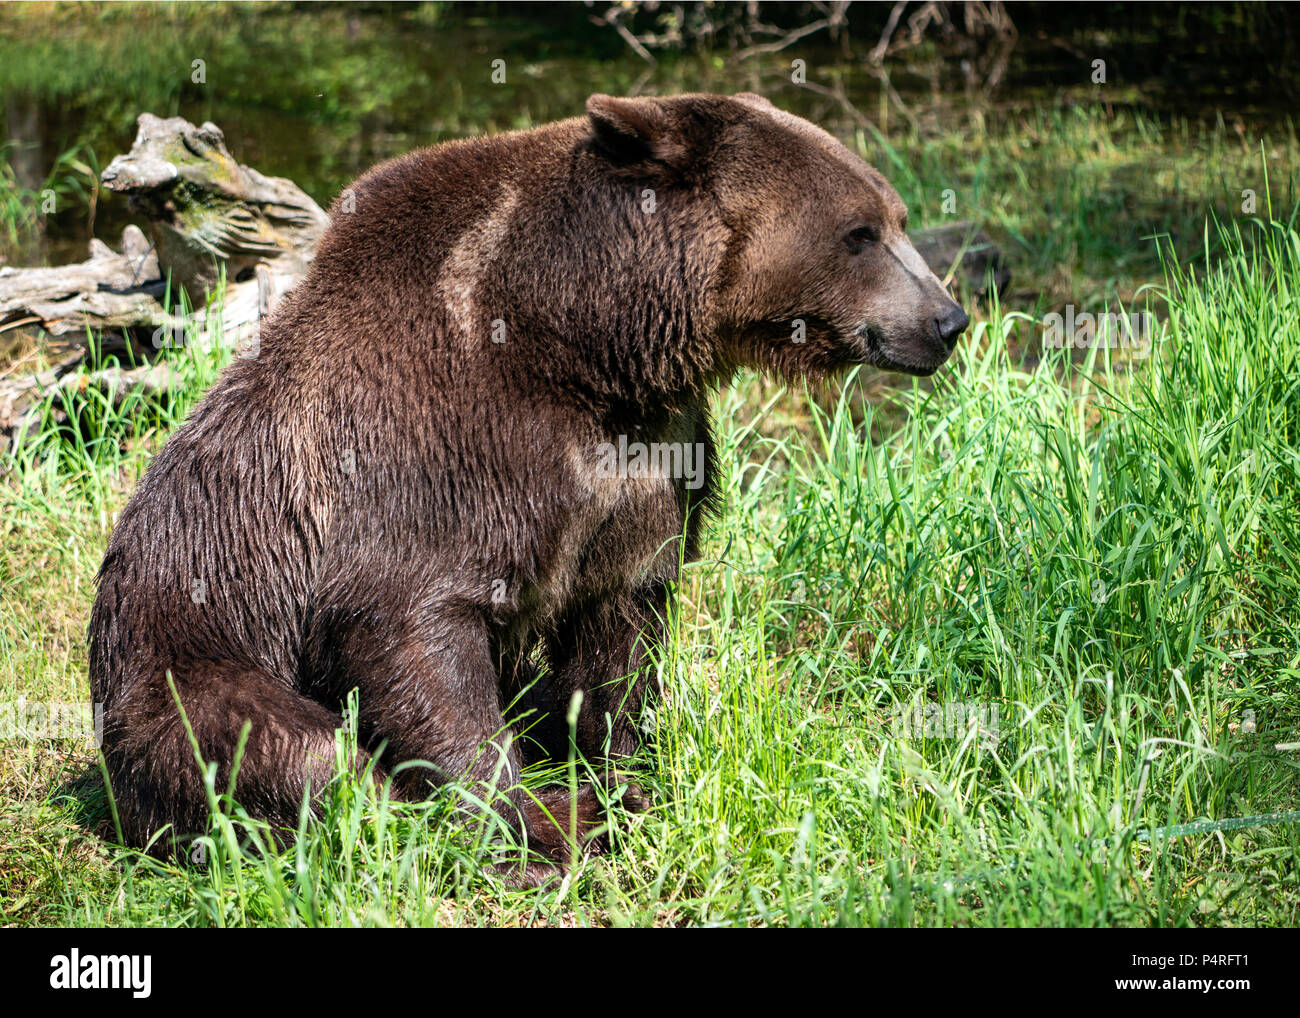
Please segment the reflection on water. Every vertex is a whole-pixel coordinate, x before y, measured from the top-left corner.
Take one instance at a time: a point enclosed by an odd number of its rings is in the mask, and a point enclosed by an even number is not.
[[[1135,13],[1120,5],[1088,5],[1091,16],[1056,6],[1050,17],[1031,4],[1011,8],[1022,33],[1007,65],[1003,86],[992,98],[969,90],[962,74],[963,57],[924,46],[890,66],[893,100],[866,67],[816,39],[746,61],[709,53],[672,54],[651,67],[607,28],[592,25],[582,5],[422,5],[220,6],[0,8],[0,89],[10,164],[19,187],[38,190],[60,154],[76,147],[92,169],[130,147],[136,114],[146,111],[219,124],[236,158],[268,174],[289,176],[323,205],[360,172],[382,158],[452,138],[520,127],[578,114],[591,92],[762,91],[786,107],[843,132],[855,124],[825,89],[837,88],[886,133],[905,120],[932,130],[978,106],[1098,100],[1088,80],[1090,61],[1103,53],[1114,84],[1105,101],[1191,115],[1213,115],[1228,106],[1239,116],[1273,119],[1294,112],[1294,70],[1280,74],[1271,61],[1285,61],[1287,39],[1272,38],[1278,56],[1259,59],[1260,35],[1272,35],[1234,8],[1168,18],[1157,30],[1151,12]],[[47,218],[47,229],[0,246],[10,263],[58,262],[83,257],[92,207],[97,235],[114,239],[130,217],[118,201],[94,204],[60,197],[61,212]],[[854,29],[854,50],[868,50],[888,9],[868,12]],[[815,91],[791,83],[790,63],[805,60]],[[493,82],[494,61],[504,61],[505,81]]]

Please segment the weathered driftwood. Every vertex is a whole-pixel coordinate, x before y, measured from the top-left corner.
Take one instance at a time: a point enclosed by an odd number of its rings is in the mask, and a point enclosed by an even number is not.
[[[78,351],[66,357],[52,368],[38,374],[12,380],[0,381],[0,424],[7,434],[11,434],[17,439],[27,425],[34,423],[41,411],[38,405],[49,391],[59,386],[82,361],[83,355]]]
[[[329,217],[307,194],[286,178],[270,178],[236,162],[227,149],[221,129],[209,122],[197,127],[179,117],[164,119],[145,113],[138,118],[138,133],[130,153],[115,158],[100,176],[108,190],[128,196],[129,208],[147,217],[162,268],[197,302],[216,286],[222,268],[227,281],[244,282],[258,264],[269,266],[273,275],[295,280],[302,275]]]
[[[163,294],[162,274],[149,242],[138,227],[128,226],[123,233],[121,254],[95,238],[91,241],[88,261],[54,268],[0,268],[0,331],[22,327],[38,327],[54,337],[72,333],[84,334],[86,329],[107,330],[159,325],[165,317],[160,301]]]
[[[235,161],[226,148],[222,131],[210,122],[197,127],[179,117],[164,119],[143,113],[131,152],[114,159],[101,176],[106,188],[127,197],[131,209],[145,216],[153,243],[134,225],[125,231],[120,255],[94,239],[88,261],[58,268],[0,268],[0,330],[25,326],[37,327],[54,336],[81,336],[88,329],[150,334],[169,323],[161,303],[167,279],[175,295],[183,291],[199,315],[223,275],[227,283],[222,320],[228,329],[244,328],[298,280],[305,271],[329,216],[306,194],[285,178],[269,178]]]
[[[13,436],[31,421],[45,395],[75,376],[79,387],[121,385],[149,378],[166,385],[165,377],[148,375],[138,369],[77,374],[89,331],[105,337],[104,349],[127,349],[146,357],[159,348],[196,339],[236,346],[255,336],[256,324],[305,272],[329,216],[290,180],[268,177],[236,162],[227,150],[221,130],[207,122],[198,128],[181,118],[162,119],[145,113],[138,119],[138,133],[130,153],[115,158],[101,177],[106,188],[127,197],[130,208],[146,217],[150,238],[139,227],[129,226],[123,234],[120,254],[95,238],[86,262],[52,268],[0,268],[0,331],[27,327],[58,339],[56,367],[36,375],[0,382],[0,430]],[[225,290],[217,316],[208,312],[208,298],[224,276]],[[194,312],[181,316],[182,296]],[[170,288],[171,309],[163,307]]]
[[[150,237],[133,225],[124,230],[120,253],[93,239],[88,261],[55,268],[0,268],[0,331],[27,326],[59,339],[58,348],[71,347],[49,372],[14,380],[0,380],[0,432],[13,435],[31,421],[44,394],[76,377],[78,386],[118,387],[134,382],[167,386],[166,373],[150,375],[147,368],[80,374],[75,371],[85,354],[85,338],[90,330],[139,355],[201,335],[203,341],[238,347],[255,338],[256,324],[305,273],[329,216],[307,195],[287,178],[269,178],[234,160],[219,128],[209,122],[197,127],[179,117],[164,119],[143,113],[131,152],[114,159],[101,176],[106,188],[127,197],[131,209],[145,217]],[[1010,276],[1001,253],[985,233],[959,223],[910,234],[919,252],[938,276],[961,275],[976,293],[1004,288]],[[175,306],[182,292],[195,311],[184,318],[162,306],[169,286]],[[224,276],[226,287],[217,318],[207,312],[207,299]]]

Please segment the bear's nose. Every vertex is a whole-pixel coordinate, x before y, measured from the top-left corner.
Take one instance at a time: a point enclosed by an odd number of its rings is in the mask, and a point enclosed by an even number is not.
[[[957,339],[969,324],[969,318],[960,306],[954,305],[951,309],[943,315],[934,318],[933,322],[937,335],[950,352],[955,346]]]

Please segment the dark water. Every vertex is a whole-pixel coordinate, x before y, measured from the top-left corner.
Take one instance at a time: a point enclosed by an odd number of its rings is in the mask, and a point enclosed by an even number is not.
[[[980,83],[994,59],[990,46],[923,45],[888,63],[895,102],[860,58],[877,39],[890,5],[855,4],[847,41],[831,44],[823,33],[782,51],[741,61],[719,40],[717,50],[666,54],[653,66],[636,55],[611,29],[590,24],[592,10],[580,4],[120,5],[40,8],[0,5],[0,93],[10,161],[18,187],[37,192],[63,153],[71,151],[93,172],[129,148],[140,111],[213,121],[223,129],[235,158],[268,174],[289,176],[324,205],[355,176],[378,160],[430,143],[578,115],[590,93],[759,90],[786,107],[841,131],[855,126],[838,100],[791,83],[791,60],[804,60],[813,85],[843,88],[845,95],[887,133],[913,121],[933,131],[973,106],[995,110],[1089,96],[1091,60],[1105,58],[1113,102],[1136,104],[1156,114],[1283,120],[1295,113],[1299,59],[1290,10],[1264,5],[1180,8],[1174,5],[1011,5],[1019,33],[995,92]],[[90,232],[113,241],[130,217],[115,198],[84,193],[89,177],[66,168],[60,177],[58,210],[18,236],[0,237],[0,252],[12,265],[80,259]],[[804,5],[763,4],[776,21],[795,26],[812,19]],[[493,82],[493,68],[504,66],[505,82]]]

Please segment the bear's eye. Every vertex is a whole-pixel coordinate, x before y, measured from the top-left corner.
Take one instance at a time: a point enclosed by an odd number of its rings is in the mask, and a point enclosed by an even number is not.
[[[870,226],[863,226],[850,231],[844,238],[845,243],[853,253],[858,253],[869,245],[877,242],[879,238],[877,230]]]

